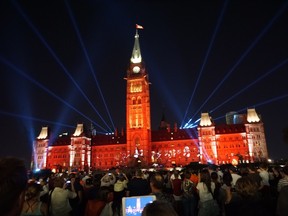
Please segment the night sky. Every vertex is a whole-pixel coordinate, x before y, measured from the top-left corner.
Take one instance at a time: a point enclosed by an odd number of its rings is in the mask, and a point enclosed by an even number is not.
[[[149,74],[150,85],[152,129],[156,130],[164,113],[168,122],[180,126],[191,118],[193,123],[199,118],[202,112],[209,112],[216,123],[225,123],[225,113],[231,111],[246,112],[247,108],[254,108],[262,117],[265,129],[269,156],[273,159],[288,158],[288,144],[283,141],[283,129],[288,126],[288,1],[239,1],[143,1],[26,1],[0,1],[0,99],[1,147],[0,156],[11,155],[30,160],[33,140],[38,136],[43,126],[49,126],[54,136],[66,132],[73,133],[78,123],[83,123],[89,128],[92,121],[98,133],[109,132],[116,128],[125,128],[126,114],[125,108],[126,98],[126,74],[133,48],[136,23],[143,26],[144,30],[139,30],[141,53]]]

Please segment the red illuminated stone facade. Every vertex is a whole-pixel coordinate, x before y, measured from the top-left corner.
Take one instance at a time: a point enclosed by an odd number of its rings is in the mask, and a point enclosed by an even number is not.
[[[110,134],[94,134],[86,131],[83,124],[78,124],[73,135],[62,134],[55,139],[50,136],[50,129],[47,127],[43,127],[39,135],[34,142],[34,148],[32,160],[33,169],[77,170],[108,169],[112,167],[123,166],[138,166],[147,167],[153,165],[162,165],[166,167],[170,167],[174,165],[180,166],[184,166],[192,162],[223,164],[230,163],[246,163],[263,160],[268,158],[263,122],[254,109],[248,109],[246,114],[230,113],[227,117],[226,124],[220,125],[216,125],[208,113],[202,113],[200,122],[197,128],[179,129],[176,124],[172,127],[166,122],[164,116],[157,131],[151,129],[150,104],[150,95],[148,74],[141,56],[138,31],[136,30],[135,40],[132,55],[126,77],[127,84],[126,95],[126,131],[122,130],[121,132],[116,131]]]

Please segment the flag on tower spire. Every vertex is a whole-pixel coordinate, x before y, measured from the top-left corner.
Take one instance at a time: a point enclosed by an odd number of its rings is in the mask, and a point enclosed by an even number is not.
[[[144,29],[143,26],[136,24],[136,29]]]

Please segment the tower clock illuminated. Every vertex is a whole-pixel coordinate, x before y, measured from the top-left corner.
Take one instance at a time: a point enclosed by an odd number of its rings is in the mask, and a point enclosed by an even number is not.
[[[140,71],[140,67],[138,66],[134,66],[133,69],[134,74],[135,73],[139,73]]]

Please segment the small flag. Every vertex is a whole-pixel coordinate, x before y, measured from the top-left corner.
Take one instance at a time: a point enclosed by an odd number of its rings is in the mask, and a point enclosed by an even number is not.
[[[144,29],[143,26],[136,24],[136,29]]]

